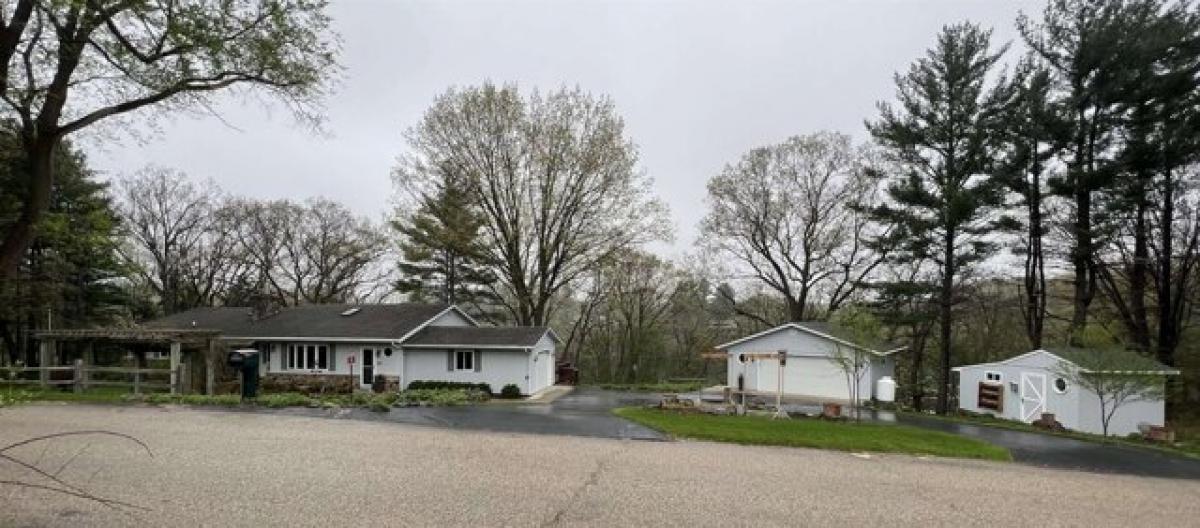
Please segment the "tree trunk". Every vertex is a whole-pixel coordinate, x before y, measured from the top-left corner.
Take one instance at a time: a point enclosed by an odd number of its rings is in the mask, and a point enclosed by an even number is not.
[[[1040,177],[1041,167],[1035,162],[1032,168],[1032,177],[1027,192],[1026,202],[1028,210],[1028,239],[1025,266],[1025,296],[1026,300],[1025,319],[1027,336],[1033,349],[1041,349],[1042,343],[1046,306],[1045,261],[1042,243],[1043,239],[1041,182]],[[1036,158],[1037,148],[1035,143],[1034,153]]]
[[[1076,217],[1074,223],[1075,245],[1071,254],[1071,260],[1074,270],[1073,314],[1070,324],[1070,337],[1072,345],[1078,345],[1078,334],[1087,324],[1088,309],[1094,293],[1091,287],[1093,280],[1090,263],[1092,258],[1092,241],[1090,212],[1091,200],[1091,193],[1084,187],[1082,182],[1077,182],[1075,195],[1076,207]]]
[[[43,212],[47,210],[50,204],[54,175],[53,153],[57,140],[41,135],[27,142],[24,149],[28,159],[29,169],[28,194],[18,217],[9,228],[0,245],[0,278],[13,278],[35,237],[35,230]]]
[[[1175,366],[1174,351],[1177,345],[1179,331],[1177,327],[1177,308],[1174,301],[1175,294],[1172,283],[1175,279],[1172,259],[1174,255],[1173,245],[1174,199],[1173,182],[1168,174],[1163,190],[1162,217],[1160,230],[1159,283],[1158,301],[1159,319],[1158,345],[1155,352],[1156,360],[1168,366]]]
[[[955,253],[954,249],[955,235],[953,229],[948,229],[944,238],[945,248],[943,270],[939,303],[940,345],[938,380],[938,390],[936,408],[938,414],[947,414],[949,409],[950,372],[951,366],[952,310],[955,267],[954,261]]]
[[[922,329],[919,333],[914,336],[912,352],[913,358],[912,370],[910,374],[909,386],[912,388],[912,406],[914,410],[919,412],[923,410],[924,398],[925,395],[922,380],[922,374],[924,354],[924,350],[928,334],[928,330]]]
[[[1142,351],[1148,351],[1151,345],[1148,318],[1145,301],[1147,282],[1147,267],[1149,260],[1147,215],[1148,211],[1146,196],[1145,177],[1139,173],[1133,197],[1135,201],[1134,252],[1129,281],[1130,285],[1131,337],[1135,345]]]

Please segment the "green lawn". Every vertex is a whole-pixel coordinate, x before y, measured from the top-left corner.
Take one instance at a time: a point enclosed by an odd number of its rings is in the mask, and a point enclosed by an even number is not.
[[[818,419],[802,418],[779,420],[755,416],[720,416],[698,413],[684,413],[636,407],[626,407],[613,410],[617,415],[673,436],[742,444],[804,447],[850,451],[884,452],[1008,461],[1012,458],[1007,449],[981,441],[956,435],[906,426],[865,423],[836,422]]]
[[[56,388],[44,388],[37,386],[14,386],[10,388],[0,384],[0,393],[19,393],[23,391],[29,400],[35,401],[91,402],[96,403],[111,402],[118,403],[122,402],[124,397],[132,392],[129,388],[117,387],[97,387],[78,393],[68,390],[60,390]]]

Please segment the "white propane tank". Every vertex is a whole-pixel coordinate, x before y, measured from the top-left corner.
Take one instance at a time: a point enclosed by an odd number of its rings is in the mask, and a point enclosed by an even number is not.
[[[883,402],[894,402],[895,398],[896,382],[889,376],[884,376],[876,381],[875,391],[876,399]]]

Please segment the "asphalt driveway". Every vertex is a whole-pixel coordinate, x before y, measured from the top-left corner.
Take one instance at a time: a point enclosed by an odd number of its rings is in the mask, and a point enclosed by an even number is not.
[[[616,392],[589,388],[579,388],[574,391],[548,404],[497,403],[457,407],[419,407],[395,408],[385,414],[363,409],[321,409],[291,408],[268,411],[272,413],[299,416],[319,416],[447,427],[457,429],[644,440],[667,440],[666,435],[612,415],[611,410],[618,407],[658,402],[660,398],[658,394]]]
[[[1146,448],[1089,442],[1058,436],[961,423],[905,414],[896,417],[899,423],[977,438],[1009,449],[1015,461],[1034,466],[1089,471],[1094,472],[1171,478],[1200,479],[1200,460]]]
[[[669,439],[666,435],[612,415],[611,410],[618,407],[649,404],[660,400],[660,394],[620,392],[582,387],[548,404],[495,404],[455,407],[430,407],[396,408],[387,413],[379,413],[363,409],[323,409],[291,408],[265,411],[273,414],[362,420],[445,427],[454,429],[658,441]],[[1104,473],[1200,480],[1200,460],[1149,449],[1093,443],[1062,437],[953,422],[911,415],[881,412],[865,418],[886,422],[894,422],[976,438],[1010,449],[1015,462],[1032,466]],[[810,412],[814,410],[799,406],[792,410]]]

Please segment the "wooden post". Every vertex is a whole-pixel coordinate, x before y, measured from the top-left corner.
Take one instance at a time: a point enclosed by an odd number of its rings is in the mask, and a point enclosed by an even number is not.
[[[782,398],[784,391],[784,383],[785,379],[784,374],[784,369],[786,365],[786,350],[780,350],[778,353],[778,364],[777,368],[778,374],[776,412],[773,418],[789,418],[782,408]]]
[[[53,353],[55,345],[55,341],[51,339],[43,339],[40,343],[39,354],[39,367],[42,367],[39,377],[41,386],[46,388],[49,384],[50,378],[50,371],[45,368],[51,366]]]
[[[179,379],[180,381],[179,371],[181,352],[181,343],[173,340],[170,344],[170,393],[174,395],[179,393]]]
[[[95,365],[94,345],[93,341],[89,340],[85,342],[82,354],[83,369],[82,372],[83,377],[82,379],[83,387],[85,390],[90,388],[90,373],[89,369]]]
[[[215,375],[214,369],[215,367],[215,357],[218,352],[218,344],[216,340],[210,338],[207,351],[205,357],[206,394],[214,395]]]
[[[141,378],[142,376],[141,371],[145,366],[145,350],[135,352],[134,391],[135,395],[141,395]]]
[[[74,364],[73,389],[74,393],[79,394],[83,392],[85,378],[84,380],[85,372],[83,368],[84,361],[81,359],[75,359]]]

